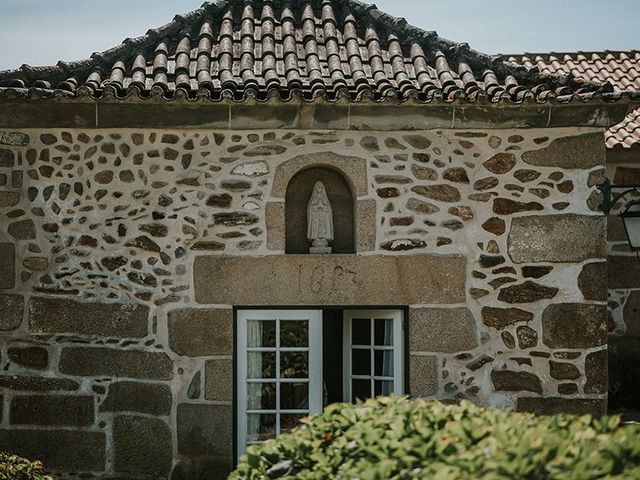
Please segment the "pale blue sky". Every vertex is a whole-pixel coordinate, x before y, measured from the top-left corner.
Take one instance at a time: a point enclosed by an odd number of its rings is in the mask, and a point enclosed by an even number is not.
[[[489,53],[535,52],[539,51],[614,50],[640,49],[640,0],[375,0],[380,9],[397,16],[404,16],[411,24],[430,30],[436,30],[441,36],[456,41],[469,43],[472,48]],[[148,30],[165,24],[177,13],[184,13],[199,7],[203,0],[0,0],[0,69],[15,68],[24,63],[32,65],[51,65],[62,59],[68,61],[86,58],[94,51],[102,51],[121,43],[124,38],[140,36]]]

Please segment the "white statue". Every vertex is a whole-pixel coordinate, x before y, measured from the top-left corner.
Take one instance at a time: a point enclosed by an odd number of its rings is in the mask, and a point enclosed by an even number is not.
[[[307,207],[307,220],[308,224],[307,233],[307,237],[312,243],[310,249],[310,253],[315,254],[322,254],[331,253],[332,250],[328,243],[334,239],[332,209],[326,191],[324,184],[318,180],[314,186],[313,192]]]

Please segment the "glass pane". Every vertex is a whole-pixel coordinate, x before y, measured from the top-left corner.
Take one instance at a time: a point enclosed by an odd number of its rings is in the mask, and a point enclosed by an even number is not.
[[[255,410],[276,409],[276,383],[247,383],[247,404],[249,410]]]
[[[630,216],[628,217],[623,217],[624,225],[628,236],[629,242],[631,247],[636,248],[640,247],[640,216]],[[640,212],[640,204],[633,204],[629,206],[627,211],[629,214],[638,215]]]
[[[359,399],[364,400],[371,397],[371,384],[370,380],[352,380],[352,401]]]
[[[352,319],[352,345],[364,345],[366,346],[371,345],[371,340],[370,319]]]
[[[371,353],[370,349],[352,349],[352,375],[371,375]]]
[[[280,358],[281,378],[308,378],[309,374],[308,352],[280,352]]]
[[[248,415],[247,420],[247,441],[253,442],[254,441],[264,441],[276,437],[276,414],[265,414],[253,413]]]
[[[280,323],[280,347],[308,347],[309,328],[307,320],[282,320]]]
[[[390,395],[393,391],[393,381],[375,381],[374,384],[375,392],[375,396],[384,395]]]
[[[275,378],[276,366],[276,352],[248,352],[247,369],[247,377],[250,379]]]
[[[247,325],[247,347],[275,347],[276,345],[275,338],[276,340],[276,324],[275,320],[248,320]]]
[[[286,433],[290,431],[294,428],[300,425],[299,421],[307,415],[303,414],[281,414],[280,419],[281,424],[280,427],[280,433]]]
[[[305,410],[309,408],[308,383],[281,383],[280,388],[280,408],[283,410]]]
[[[375,368],[374,371],[374,375],[377,376],[393,377],[394,368],[393,361],[393,350],[379,350],[374,352],[374,364]]]
[[[393,346],[393,319],[374,319],[374,344],[380,346]]]

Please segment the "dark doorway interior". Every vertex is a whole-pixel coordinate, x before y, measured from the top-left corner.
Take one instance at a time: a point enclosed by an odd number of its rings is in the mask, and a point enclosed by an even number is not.
[[[325,405],[343,401],[343,309],[325,309],[323,312],[323,376],[325,392]]]

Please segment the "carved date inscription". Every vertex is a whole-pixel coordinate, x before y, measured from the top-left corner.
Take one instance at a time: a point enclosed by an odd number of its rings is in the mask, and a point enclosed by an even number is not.
[[[303,295],[310,291],[315,294],[346,295],[352,292],[361,286],[359,279],[357,269],[339,265],[338,266],[321,264],[312,267],[308,265],[298,264],[298,294]]]

